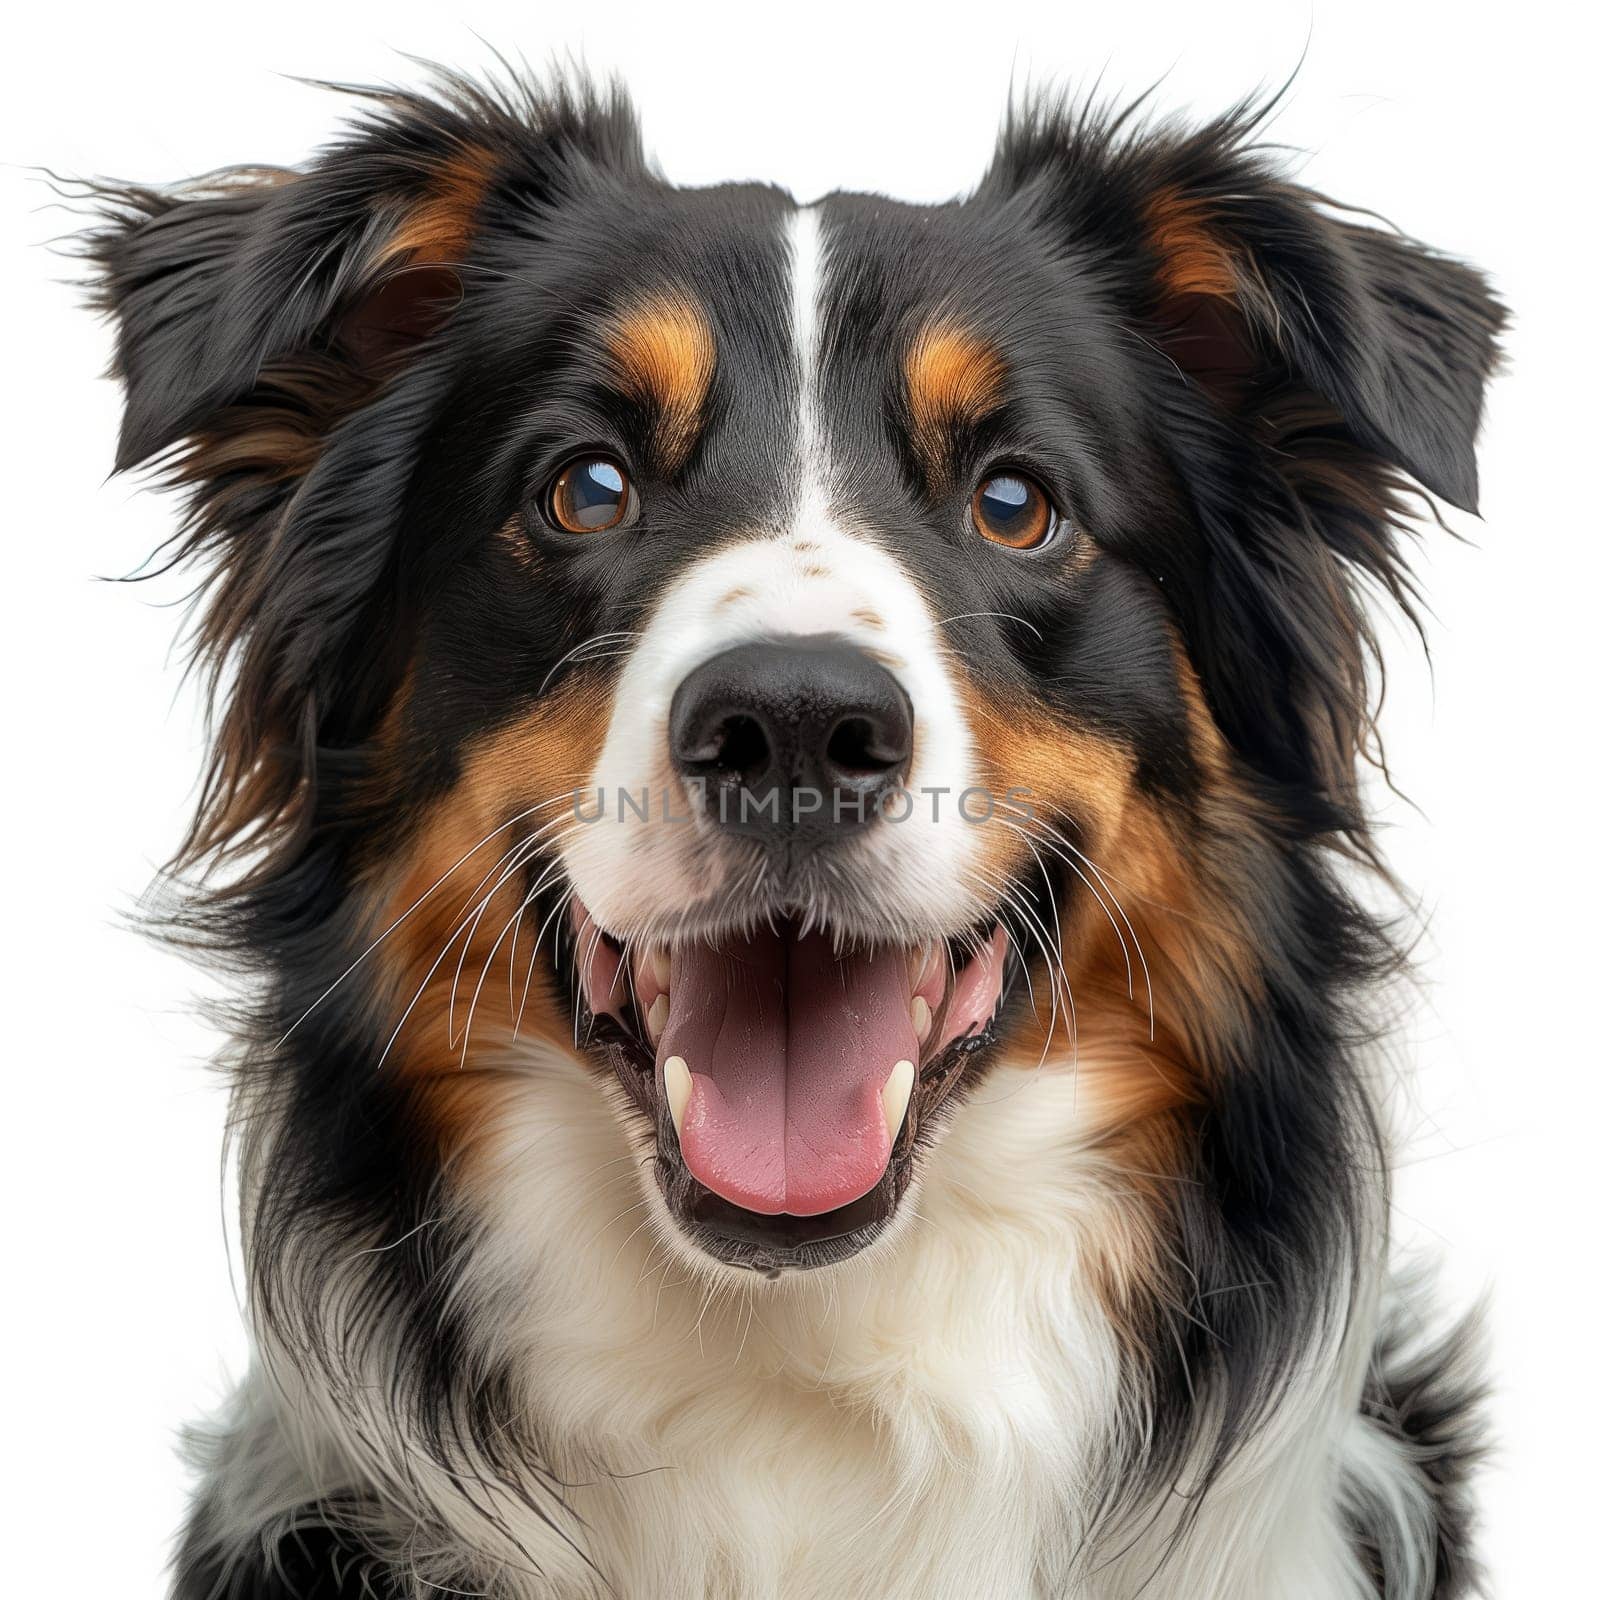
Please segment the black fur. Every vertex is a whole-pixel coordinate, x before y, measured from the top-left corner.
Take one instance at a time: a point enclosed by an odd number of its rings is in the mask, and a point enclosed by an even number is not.
[[[284,1532],[263,1534],[254,1548],[244,1551],[223,1544],[213,1529],[214,1509],[204,1501],[198,1506],[174,1565],[172,1600],[407,1600],[408,1586],[367,1550],[358,1537],[327,1517],[333,1508],[309,1504],[284,1519]]]

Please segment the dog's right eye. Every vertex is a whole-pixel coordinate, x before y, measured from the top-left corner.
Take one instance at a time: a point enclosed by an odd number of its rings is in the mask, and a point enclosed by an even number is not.
[[[1048,495],[1033,479],[1017,472],[1005,472],[987,478],[979,485],[972,498],[970,512],[973,526],[986,540],[1015,551],[1027,551],[1040,548],[1055,536],[1060,518]]]
[[[616,461],[602,455],[575,459],[559,472],[545,495],[545,516],[552,526],[567,533],[580,535],[606,531],[632,523],[638,515],[638,501],[627,475]]]

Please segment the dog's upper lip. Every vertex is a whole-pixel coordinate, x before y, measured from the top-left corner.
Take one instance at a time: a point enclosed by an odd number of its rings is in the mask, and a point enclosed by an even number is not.
[[[625,954],[575,900],[572,916],[584,999],[593,1013],[610,1019],[632,1032],[636,1075],[646,1075],[664,1141],[670,1132],[688,1173],[708,1191],[749,1212],[813,1217],[838,1212],[880,1185],[896,1150],[913,1139],[927,1098],[942,1095],[954,1078],[929,1070],[950,1046],[984,1032],[998,1007],[1007,950],[1005,933],[997,924],[971,943],[968,960],[953,967],[942,942],[840,950],[827,934],[791,923],[763,924],[748,933]]]

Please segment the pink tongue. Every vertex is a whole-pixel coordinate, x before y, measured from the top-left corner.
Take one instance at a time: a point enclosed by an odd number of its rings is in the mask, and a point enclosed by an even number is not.
[[[910,1015],[910,985],[905,952],[891,948],[838,958],[828,936],[788,937],[766,929],[752,937],[677,948],[673,954],[669,1019],[657,1049],[658,1091],[665,1060],[679,1055],[690,1069],[692,1090],[681,1119],[680,1148],[692,1176],[725,1199],[754,1212],[814,1215],[845,1205],[872,1190],[887,1166],[894,1138],[885,1123],[879,1095],[899,1060],[918,1061],[920,1049]]]

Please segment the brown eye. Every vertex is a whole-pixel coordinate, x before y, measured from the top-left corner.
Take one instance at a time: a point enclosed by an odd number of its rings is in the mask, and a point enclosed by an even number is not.
[[[548,521],[568,533],[583,534],[607,531],[632,521],[636,514],[637,501],[628,478],[619,465],[608,457],[592,456],[573,461],[559,473],[547,495]]]
[[[974,527],[986,539],[1011,549],[1032,550],[1044,545],[1056,532],[1059,520],[1055,507],[1040,486],[1031,479],[1018,473],[1003,473],[990,477],[980,484],[972,497],[971,512]]]

